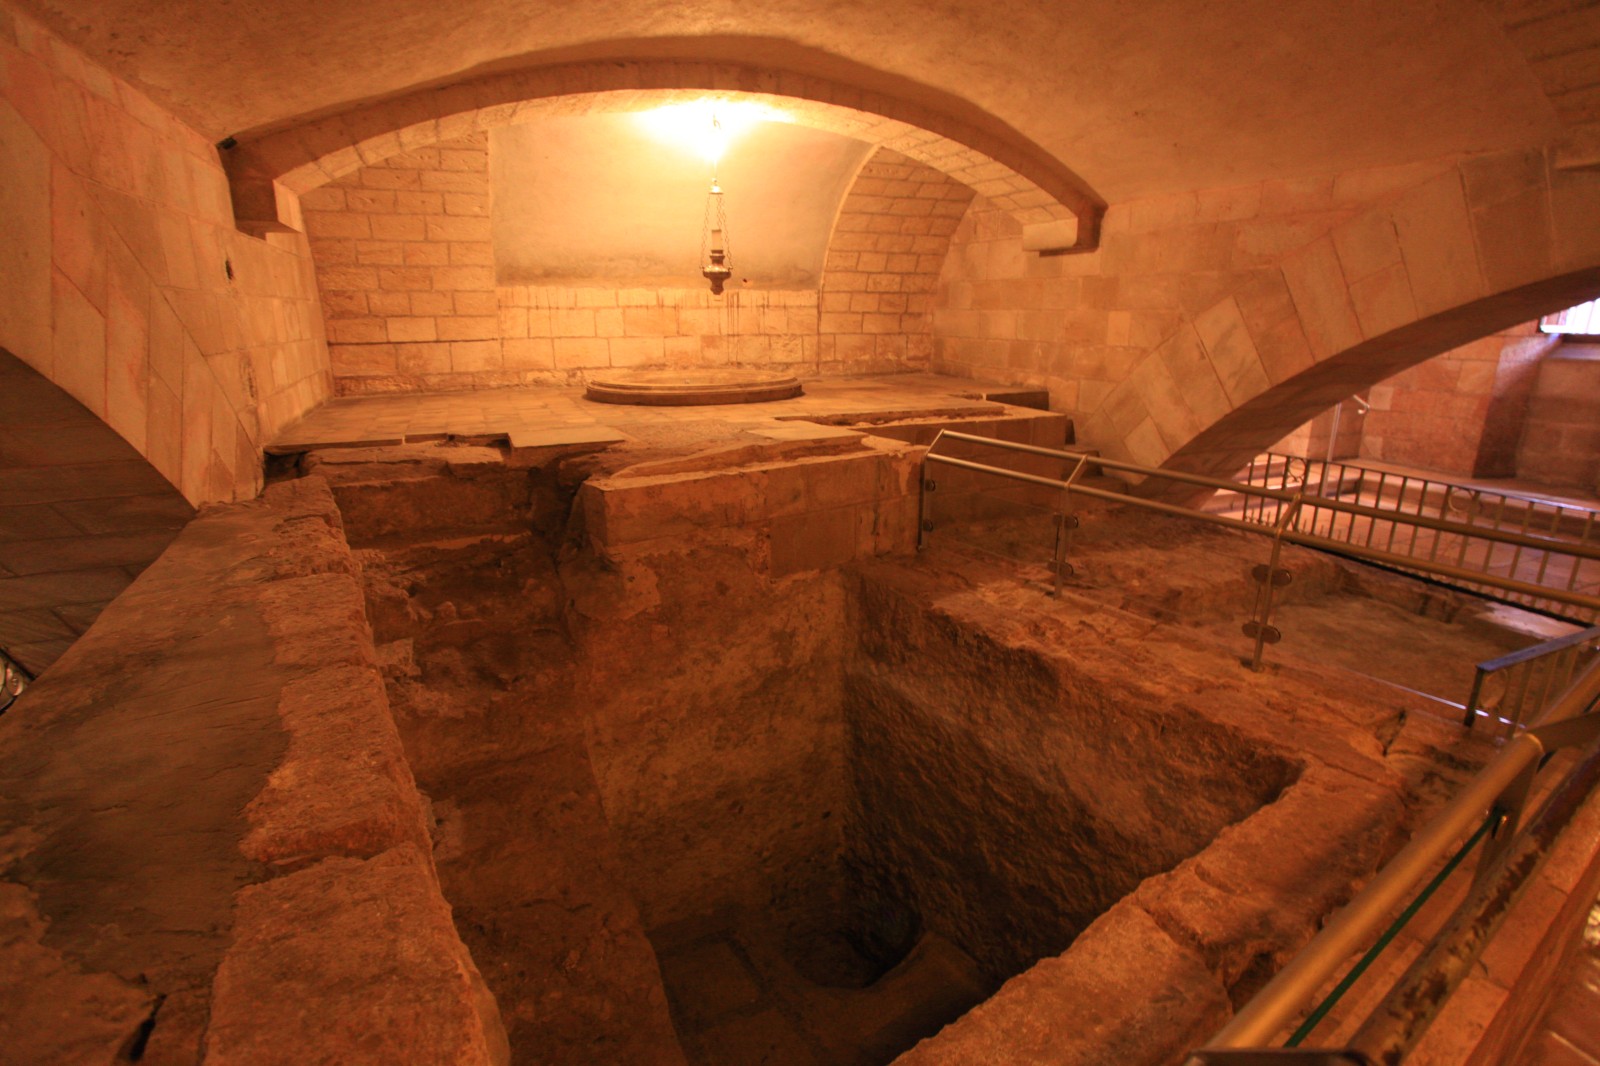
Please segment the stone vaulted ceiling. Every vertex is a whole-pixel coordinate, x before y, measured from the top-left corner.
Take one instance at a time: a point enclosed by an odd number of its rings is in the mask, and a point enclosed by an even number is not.
[[[426,84],[445,84],[471,72],[592,59],[687,57],[730,60],[834,78],[1020,133],[1071,168],[1108,200],[1542,143],[1562,132],[1562,121],[1500,9],[1522,0],[1295,0],[983,0],[770,0],[757,4],[715,0],[595,0],[583,3],[522,0],[124,0],[23,0],[22,5],[105,63],[140,84],[211,138],[286,125]]]

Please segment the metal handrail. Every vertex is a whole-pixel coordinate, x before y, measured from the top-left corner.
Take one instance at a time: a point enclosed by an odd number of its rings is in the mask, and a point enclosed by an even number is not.
[[[930,446],[930,458],[941,438],[991,445],[1003,449],[1060,458],[1079,458],[1102,469],[1154,477],[1288,503],[1298,500],[1316,507],[1390,522],[1397,517],[1394,512],[1357,503],[1323,497],[1306,497],[1303,491],[1242,485],[1235,481],[1152,467],[1080,453],[1062,451],[947,430],[941,432]],[[1406,524],[1518,546],[1557,551],[1586,559],[1600,560],[1600,544],[1576,543],[1534,533],[1490,529],[1421,515],[1406,515]],[[1142,498],[1098,491],[1102,495],[1137,504],[1156,503]],[[1263,523],[1239,519],[1227,519],[1242,526],[1257,526]],[[1412,557],[1387,552],[1390,558],[1405,558],[1410,565],[1418,565]],[[1347,542],[1318,538],[1325,543],[1346,546]],[[1206,514],[1207,519],[1225,519],[1229,516]],[[950,462],[950,457],[938,456],[935,461]],[[1197,512],[1179,507],[1185,515]],[[1363,545],[1364,551],[1375,551]]]
[[[1527,570],[1541,589],[1579,589],[1582,575],[1600,573],[1591,550],[1600,540],[1600,510],[1572,501],[1493,489],[1344,462],[1335,462],[1267,452],[1256,457],[1238,476],[1246,487],[1283,491],[1298,486],[1307,496],[1298,525],[1348,543],[1371,545],[1380,537],[1386,550],[1398,549],[1412,559],[1450,556],[1475,577],[1453,577],[1449,583],[1469,591],[1493,595],[1480,576],[1504,568],[1510,573]],[[1586,624],[1595,621],[1594,613],[1575,609],[1548,594],[1518,593],[1501,597],[1514,604]],[[1269,525],[1283,506],[1263,499],[1253,505],[1249,494],[1235,506],[1241,517]],[[1370,494],[1373,511],[1351,512],[1342,497],[1352,494],[1357,504]],[[1488,532],[1532,534],[1537,541],[1496,539]],[[1234,481],[1226,492],[1239,493],[1242,482]],[[1419,537],[1422,530],[1435,530],[1435,535]],[[1398,568],[1415,572],[1415,565]]]
[[[1600,649],[1600,626],[1596,626],[1476,663],[1472,687],[1465,707],[1464,726],[1473,727],[1480,716],[1493,717],[1500,722],[1503,734],[1508,735],[1522,724],[1531,694],[1534,715],[1538,715],[1550,694],[1561,692],[1570,681],[1585,652]],[[1502,674],[1505,680],[1500,700],[1490,709],[1484,698],[1484,691],[1489,678]]]
[[[1475,957],[1502,912],[1572,808],[1571,787],[1563,787],[1527,835],[1517,832],[1533,779],[1546,757],[1555,750],[1600,742],[1600,714],[1591,713],[1600,702],[1600,659],[1590,663],[1550,711],[1545,722],[1511,737],[1498,755],[1424,828],[1202,1049],[1189,1059],[1189,1066],[1279,1062],[1369,1063],[1375,1061],[1359,1048],[1343,1051],[1264,1050],[1268,1041],[1288,1028],[1307,1002],[1372,937],[1460,841],[1491,819],[1498,832],[1479,860],[1477,884],[1452,926],[1464,948],[1436,942],[1425,958],[1430,967],[1409,972],[1399,992],[1413,991],[1417,980],[1443,981],[1452,989],[1463,971],[1463,950]],[[918,548],[923,548],[929,531],[927,494],[935,488],[925,465],[940,464],[1061,490],[1060,530],[1070,530],[1076,519],[1068,510],[1072,493],[1274,537],[1273,562],[1255,569],[1259,584],[1255,667],[1259,665],[1263,632],[1270,630],[1271,589],[1280,583],[1276,552],[1283,541],[1330,550],[1358,559],[1453,575],[1464,571],[1434,559],[1422,560],[1296,531],[1288,527],[1305,499],[1304,491],[1272,490],[1077,453],[941,430],[925,454]],[[1261,524],[1094,488],[1078,482],[1089,465],[1244,493],[1286,504],[1270,530]],[[1068,478],[1052,478],[937,454],[944,438],[1074,462]],[[1364,1025],[1361,1036],[1386,1049],[1410,1047],[1437,1009],[1437,1002],[1417,1010],[1399,993]],[[1600,608],[1600,598],[1475,572],[1473,580],[1510,591],[1530,590],[1591,609]],[[1525,534],[1460,526],[1487,540],[1525,544]],[[1058,533],[1056,582],[1058,593],[1064,564],[1063,536]],[[1592,783],[1599,760],[1591,759],[1582,766],[1584,789]],[[1344,503],[1339,509],[1366,514],[1374,509]],[[1431,519],[1421,524],[1450,530],[1455,524]]]
[[[1291,543],[1371,563],[1453,579],[1526,596],[1538,597],[1600,613],[1600,597],[1569,589],[1556,589],[1513,578],[1483,573],[1432,558],[1423,559],[1292,529],[1292,523],[1301,506],[1309,504],[1304,492],[1258,487],[1201,475],[1159,469],[1093,455],[995,439],[946,429],[939,431],[925,454],[919,521],[919,550],[932,529],[927,498],[935,483],[926,474],[927,464],[939,464],[1061,490],[1058,520],[1064,528],[1077,520],[1069,511],[1072,495],[1080,495],[1274,538],[1273,562],[1252,572],[1256,581],[1263,586],[1255,617],[1246,626],[1246,633],[1255,639],[1256,651],[1249,664],[1254,670],[1261,667],[1262,644],[1276,642],[1280,635],[1271,625],[1272,588],[1289,582],[1289,572],[1276,564],[1280,544]],[[1271,527],[1255,522],[1080,484],[1079,477],[1090,466],[1240,493],[1279,502],[1280,508]],[[1072,474],[1063,479],[1021,472],[937,453],[946,439],[1072,462]],[[1474,535],[1492,542],[1566,552],[1581,558],[1600,559],[1600,544],[1574,545],[1533,534],[1467,526],[1422,516],[1408,516],[1408,521],[1437,531]],[[1314,505],[1392,521],[1395,516],[1374,508],[1318,497]],[[1057,543],[1057,592],[1065,560]]]
[[[1586,669],[1553,708],[1547,722],[1520,733],[1425,827],[1265,986],[1190,1060],[1190,1066],[1216,1066],[1229,1060],[1226,1056],[1208,1056],[1206,1052],[1264,1047],[1295,1020],[1305,1003],[1379,930],[1386,919],[1446,855],[1489,814],[1496,812],[1505,820],[1491,848],[1480,860],[1478,885],[1486,885],[1503,872],[1503,861],[1517,842],[1516,828],[1531,779],[1547,755],[1558,749],[1592,745],[1600,736],[1600,715],[1591,713],[1600,698],[1600,664],[1598,660]]]

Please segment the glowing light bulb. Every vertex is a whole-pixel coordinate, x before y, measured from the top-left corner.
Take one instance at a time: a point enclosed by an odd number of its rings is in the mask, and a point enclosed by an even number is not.
[[[755,101],[703,98],[698,100],[668,105],[639,113],[638,120],[646,131],[659,140],[690,150],[714,167],[720,163],[734,140],[759,122],[793,122],[789,114]]]
[[[727,131],[714,112],[710,124],[710,130],[703,142],[701,150],[708,163],[714,167],[719,164],[728,145],[729,137]]]

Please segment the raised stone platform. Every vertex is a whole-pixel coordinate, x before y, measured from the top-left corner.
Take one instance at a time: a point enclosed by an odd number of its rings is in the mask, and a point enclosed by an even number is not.
[[[586,398],[602,403],[654,406],[688,406],[767,402],[800,396],[803,390],[799,381],[791,375],[765,371],[732,369],[724,370],[700,370],[642,371],[589,379],[586,384]]]
[[[802,393],[769,403],[741,403],[710,407],[675,407],[597,402],[575,387],[536,387],[377,396],[331,400],[265,443],[266,454],[283,457],[326,448],[395,446],[445,440],[472,443],[510,443],[514,449],[607,447],[612,452],[648,453],[650,459],[745,443],[851,433],[891,437],[926,444],[941,427],[1049,446],[1072,442],[1067,416],[991,396],[1004,387],[985,382],[927,374],[899,375],[807,380]]]

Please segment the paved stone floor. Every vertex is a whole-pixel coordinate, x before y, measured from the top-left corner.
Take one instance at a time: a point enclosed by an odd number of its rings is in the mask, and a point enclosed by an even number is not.
[[[516,448],[594,439],[594,434],[621,434],[624,439],[668,432],[733,439],[752,433],[769,437],[785,429],[785,421],[856,415],[900,414],[908,418],[982,407],[985,395],[1016,396],[1017,390],[966,379],[914,374],[807,381],[803,396],[764,403],[676,407],[627,406],[589,401],[579,388],[522,388],[333,399],[287,428],[266,446],[269,453],[282,454],[329,446],[415,442],[449,435],[465,437],[507,435]]]
[[[1526,1066],[1600,1066],[1600,902],[1588,918],[1583,942],[1567,965],[1561,977],[1560,989],[1538,1026],[1538,1030],[1526,1053]]]

